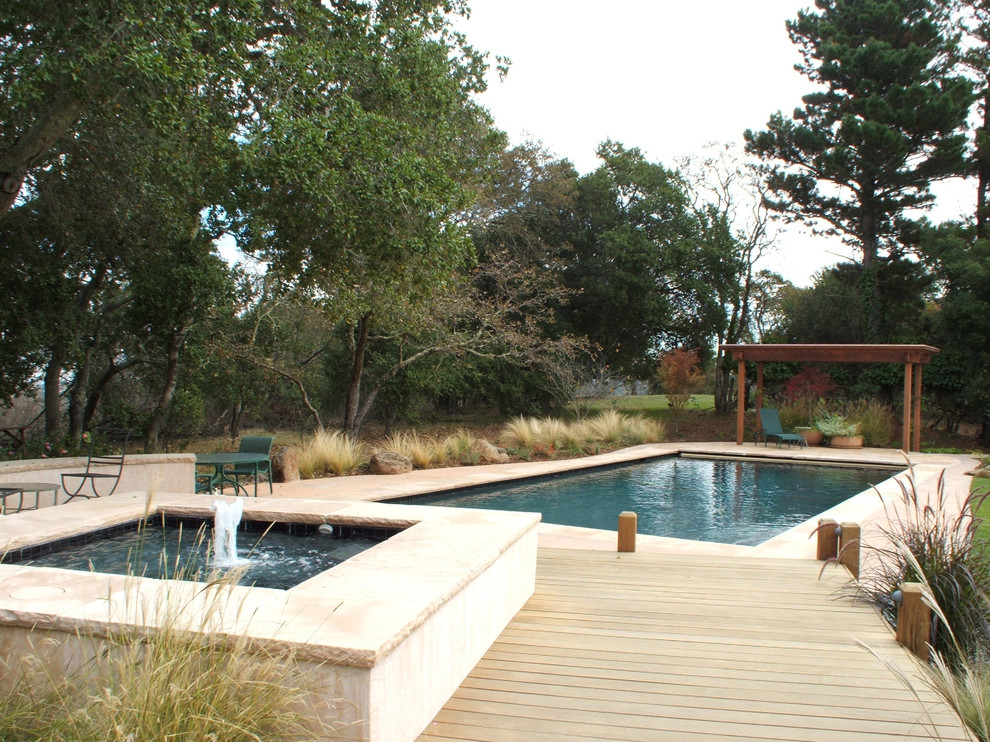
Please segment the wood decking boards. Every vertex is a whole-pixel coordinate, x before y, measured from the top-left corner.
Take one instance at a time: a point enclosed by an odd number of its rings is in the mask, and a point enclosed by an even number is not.
[[[942,740],[969,740],[955,719],[923,685],[908,656],[873,609],[841,595],[848,573],[830,566],[819,581],[820,563],[806,561],[539,549],[536,592],[420,737],[418,742],[558,742],[702,740],[879,741],[933,739],[933,721]],[[885,667],[854,639],[891,658],[914,676],[924,705]]]

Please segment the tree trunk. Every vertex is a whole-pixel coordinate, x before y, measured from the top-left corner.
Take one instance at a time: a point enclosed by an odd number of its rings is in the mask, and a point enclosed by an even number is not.
[[[364,415],[358,420],[358,409],[360,401],[360,388],[365,355],[369,341],[369,334],[372,314],[368,312],[359,320],[357,337],[353,348],[351,374],[346,397],[344,421],[344,432],[351,438],[357,437]]]
[[[860,298],[862,307],[864,336],[867,343],[883,343],[883,310],[881,300],[879,277],[880,265],[878,261],[879,244],[876,233],[876,223],[873,213],[865,212],[861,220],[860,240],[863,256],[860,286]]]
[[[44,383],[45,433],[48,440],[56,440],[60,437],[61,423],[61,378],[66,356],[65,347],[61,342],[56,342],[51,349],[51,355],[45,372]]]
[[[231,412],[231,420],[229,428],[230,437],[232,441],[236,440],[240,435],[240,429],[244,407],[243,396],[242,391],[239,391],[237,401],[232,405]]]
[[[179,368],[179,354],[188,331],[185,327],[173,334],[169,341],[165,383],[160,399],[151,416],[145,440],[145,452],[151,452],[157,449],[159,441],[159,436],[165,414],[172,400],[177,384],[177,379]]]
[[[116,365],[111,361],[110,365],[93,387],[89,391],[86,406],[83,414],[81,427],[83,431],[91,429],[98,408],[103,395],[113,378],[122,372],[143,362],[141,359],[134,358],[121,365]]]
[[[77,448],[81,446],[86,402],[90,384],[89,379],[92,367],[93,345],[88,343],[80,362],[77,368],[73,385],[70,393],[68,409],[68,434]]]

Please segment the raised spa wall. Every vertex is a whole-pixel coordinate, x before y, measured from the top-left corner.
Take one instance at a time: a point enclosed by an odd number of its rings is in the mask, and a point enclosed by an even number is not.
[[[292,650],[325,705],[317,712],[340,729],[337,739],[377,742],[405,742],[417,738],[534,590],[538,515],[405,505],[243,497],[245,519],[405,528],[388,540],[289,590],[229,587],[231,604],[216,632],[244,636],[269,648]],[[65,673],[73,672],[91,650],[87,637],[101,638],[113,623],[153,628],[161,601],[199,600],[197,589],[151,579],[0,564],[0,655],[10,660],[34,654],[40,638],[52,636],[64,644],[57,656]],[[136,520],[146,512],[209,517],[212,496],[159,493],[148,507],[143,493],[131,492],[0,517],[0,549],[7,551]],[[186,611],[192,626],[196,626],[196,611]]]

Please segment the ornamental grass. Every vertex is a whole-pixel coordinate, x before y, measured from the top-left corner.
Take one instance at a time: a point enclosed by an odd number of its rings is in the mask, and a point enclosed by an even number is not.
[[[891,597],[903,582],[919,582],[929,587],[933,600],[942,610],[934,618],[930,645],[952,665],[973,658],[990,657],[990,617],[986,597],[990,589],[990,557],[983,542],[973,539],[979,520],[973,516],[987,495],[970,495],[958,510],[949,503],[945,491],[944,472],[939,475],[931,498],[919,491],[912,466],[906,476],[895,477],[900,496],[891,504],[884,503],[886,525],[881,528],[882,539],[867,547],[874,558],[869,560],[870,568],[861,577],[858,590],[859,595],[875,605],[892,625],[896,625],[896,607]]]
[[[319,477],[328,472],[340,476],[350,474],[368,462],[368,457],[362,444],[353,440],[339,431],[331,431],[319,430],[309,442],[302,447],[299,456],[299,466],[300,476],[305,479]]]
[[[191,588],[188,583],[167,580],[163,598],[150,609],[153,616],[131,606],[125,609],[137,617],[137,624],[159,629],[137,628],[114,620],[104,638],[79,635],[63,641],[41,633],[27,635],[34,653],[24,658],[0,660],[0,672],[8,684],[0,698],[0,738],[6,742],[39,742],[43,740],[71,740],[75,742],[136,742],[140,740],[208,740],[212,742],[277,742],[328,738],[334,731],[312,712],[319,706],[309,674],[299,667],[291,653],[272,653],[251,644],[247,638],[218,633],[222,613],[240,610],[231,597],[238,574]],[[87,660],[80,669],[65,674],[64,658],[80,655],[66,641],[82,646]]]

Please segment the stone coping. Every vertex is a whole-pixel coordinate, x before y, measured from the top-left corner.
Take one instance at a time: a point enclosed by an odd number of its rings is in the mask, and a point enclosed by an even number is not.
[[[225,599],[236,602],[236,610],[219,611],[221,624],[210,626],[211,631],[246,636],[276,648],[291,648],[302,659],[371,668],[435,613],[447,600],[496,562],[500,556],[537,527],[538,514],[464,510],[423,506],[241,497],[245,519],[394,527],[407,530],[288,590],[232,586]],[[182,597],[192,604],[209,600],[199,584],[65,570],[0,564],[0,622],[7,625],[101,634],[119,622],[154,627],[161,602]],[[0,552],[46,542],[131,521],[156,513],[212,517],[211,502],[221,497],[160,492],[149,507],[143,493],[130,493],[0,517]],[[202,612],[187,611],[191,622]]]

